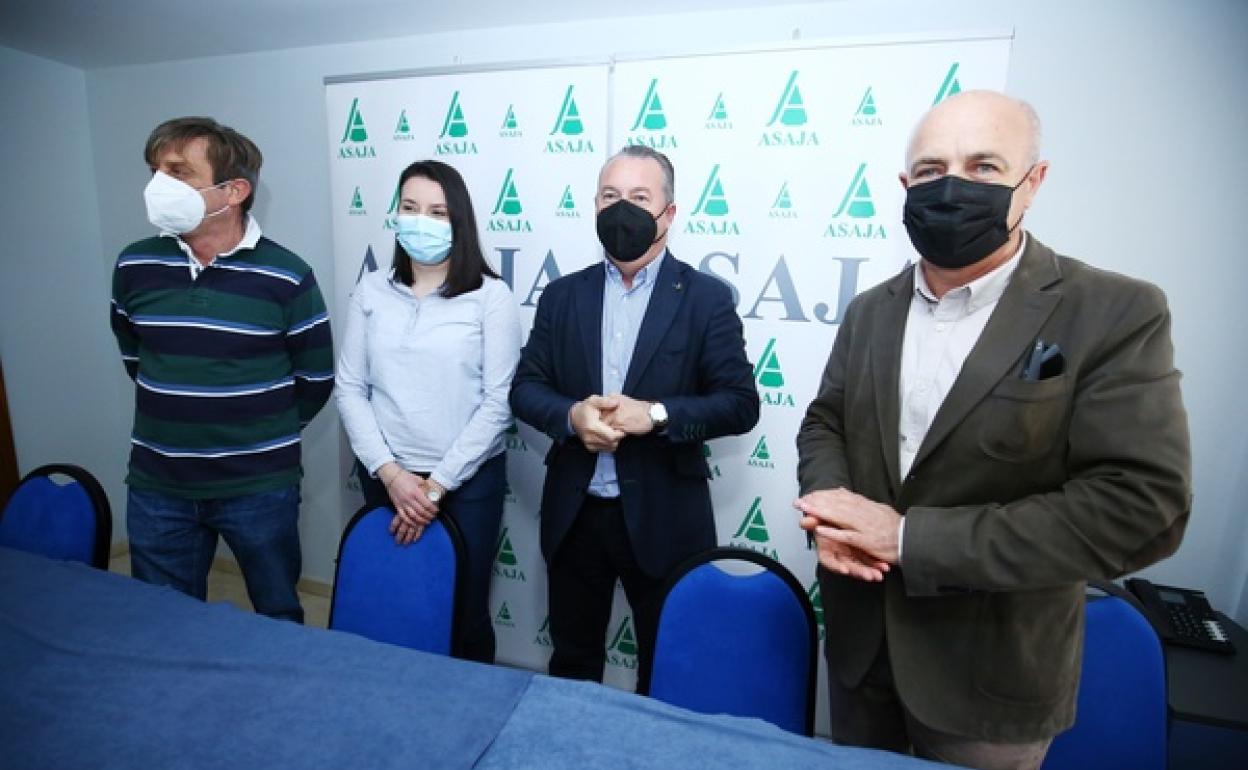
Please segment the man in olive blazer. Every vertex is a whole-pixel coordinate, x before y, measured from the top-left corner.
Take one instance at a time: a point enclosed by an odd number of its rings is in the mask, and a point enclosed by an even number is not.
[[[1037,156],[1038,120],[1027,105],[992,92],[967,92],[936,106],[916,129],[901,182],[907,187],[906,226],[923,260],[854,299],[841,326],[818,392],[797,438],[803,526],[817,536],[835,738],[839,742],[887,748],[978,767],[1036,767],[1053,736],[1072,725],[1082,652],[1085,580],[1120,576],[1151,564],[1177,549],[1191,508],[1189,440],[1170,337],[1170,318],[1163,293],[1153,286],[1056,254],[1018,226],[1048,168]],[[958,360],[958,345],[941,337],[972,323],[960,367],[952,367],[944,398],[932,401],[924,389],[941,385],[936,370]],[[996,199],[1001,222],[973,248],[983,204]],[[963,315],[941,315],[941,306],[960,298],[968,305]]]

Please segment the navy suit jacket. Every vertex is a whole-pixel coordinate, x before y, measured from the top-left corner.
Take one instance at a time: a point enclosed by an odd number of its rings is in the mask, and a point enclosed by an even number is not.
[[[703,440],[750,431],[759,418],[759,399],[745,350],[742,325],[727,284],[676,260],[669,252],[661,265],[625,379],[623,394],[639,400],[662,402],[670,415],[666,431],[623,438],[614,454],[627,529],[638,565],[649,575],[661,577],[688,556],[717,544],[708,484],[709,469],[703,455]],[[541,294],[533,327],[513,379],[510,400],[515,415],[555,440],[545,459],[547,470],[541,505],[541,538],[543,554],[549,564],[580,510],[598,459],[575,435],[567,433],[570,407],[590,395],[602,394],[602,323],[605,265],[600,263],[551,282]]]

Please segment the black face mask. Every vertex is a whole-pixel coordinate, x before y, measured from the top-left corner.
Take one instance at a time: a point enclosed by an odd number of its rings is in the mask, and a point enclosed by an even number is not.
[[[987,257],[1006,243],[1014,227],[1008,225],[1007,219],[1013,193],[1027,178],[1026,174],[1016,186],[969,181],[956,176],[947,175],[936,180],[908,187],[903,214],[903,221],[913,245],[923,258],[938,267],[954,269],[972,265]]]
[[[663,215],[653,216],[645,209],[624,199],[620,199],[597,213],[596,228],[599,239],[607,253],[617,261],[626,263],[635,261],[645,254],[658,239],[657,230],[657,219]]]

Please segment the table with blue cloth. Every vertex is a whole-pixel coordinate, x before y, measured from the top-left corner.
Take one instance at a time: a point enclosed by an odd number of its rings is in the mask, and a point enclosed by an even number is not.
[[[204,604],[178,593],[80,565],[0,548],[0,766],[7,770],[59,768],[489,768],[623,768],[627,767],[838,768],[922,768],[936,765],[888,753],[842,747],[793,735],[760,720],[702,715],[595,684],[554,679],[529,672],[450,659],[254,615],[225,604]]]

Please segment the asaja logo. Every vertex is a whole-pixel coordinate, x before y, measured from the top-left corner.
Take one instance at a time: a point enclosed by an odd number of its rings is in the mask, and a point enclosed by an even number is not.
[[[695,210],[685,226],[684,233],[696,235],[740,235],[739,228],[735,220],[728,218],[730,210],[723,183],[720,177],[720,164],[715,164],[705,184]]]
[[[514,505],[518,503],[518,497],[515,495],[509,479],[504,479],[504,497],[505,503]]]
[[[819,640],[824,641],[826,634],[826,628],[824,622],[824,612],[821,597],[821,591],[818,579],[812,583],[807,595],[814,612],[817,623]]]
[[[487,229],[494,232],[532,232],[532,227],[529,221],[520,217],[523,212],[523,208],[514,179],[514,169],[509,168],[506,173],[491,217],[487,224]]]
[[[726,106],[724,99],[723,92],[719,92],[708,116],[705,123],[705,128],[709,130],[729,130],[733,128]]]
[[[751,466],[768,469],[774,469],[775,466],[771,459],[771,456],[766,441],[765,435],[759,439],[748,460],[747,464]]]
[[[769,217],[777,219],[796,219],[798,215],[794,207],[789,190],[788,182],[784,181],[768,213]]]
[[[876,211],[865,175],[867,163],[860,164],[828,226],[824,233],[825,237],[839,238],[886,239],[886,234],[883,225],[871,220],[875,217]]]
[[[478,150],[474,142],[466,138],[469,132],[467,124],[460,101],[460,91],[455,91],[452,96],[444,120],[434,152],[439,155],[462,155],[477,154]]]
[[[770,539],[761,503],[761,496],[755,498],[732,538],[732,546],[749,549],[778,559],[778,553],[776,549],[770,546]]]
[[[392,231],[397,230],[397,218],[399,211],[401,196],[401,188],[397,183],[387,213],[386,217],[383,221],[383,229]]]
[[[534,639],[533,644],[538,647],[551,648],[554,646],[550,636],[549,627],[549,613],[545,618]]]
[[[702,444],[702,454],[705,461],[711,474],[712,479],[720,477],[722,475],[719,467],[714,461],[712,455],[712,451],[709,444]]]
[[[495,560],[492,571],[495,576],[527,583],[525,573],[520,569],[517,557],[509,537],[509,529],[504,527],[497,542]]]
[[[765,131],[758,142],[758,146],[817,146],[819,142],[816,131],[806,129],[808,117],[797,81],[799,74],[799,70],[794,70],[790,75],[774,111],[766,126],[769,130]]]
[[[550,132],[551,139],[546,142],[545,151],[551,153],[593,153],[595,150],[591,140],[581,137],[585,129],[577,104],[573,95],[574,85],[568,85],[554,128]]]
[[[874,99],[872,87],[869,86],[864,93],[860,101],[851,121],[851,125],[856,126],[882,126],[882,121],[878,114],[878,110]]]
[[[630,616],[625,616],[612,637],[607,647],[607,663],[621,668],[636,669],[637,665],[637,642]]]
[[[959,62],[954,62],[949,68],[932,104],[937,104],[947,98],[961,92],[962,89],[957,78],[957,74],[959,67]]]
[[[359,106],[359,98],[355,97],[353,101],[348,114],[346,125],[340,144],[338,154],[341,159],[371,158],[376,156],[375,148],[368,142],[368,134],[362,113]]]
[[[525,452],[529,451],[527,445],[520,436],[517,423],[513,420],[510,426],[504,433],[504,442],[507,449],[512,451]]]
[[[500,138],[518,138],[523,136],[523,133],[519,126],[514,109],[514,105],[509,104],[501,126],[499,132]]]
[[[396,125],[393,138],[397,141],[410,141],[414,139],[406,113],[406,109],[401,109]]]
[[[668,124],[657,89],[658,78],[651,80],[630,134],[626,139],[628,145],[644,145],[657,149],[672,149],[678,147],[677,140],[673,134],[664,132]]]
[[[581,215],[577,209],[570,185],[566,185],[555,212],[555,217],[568,218],[574,218],[579,219]]]
[[[367,213],[359,186],[355,186],[349,206],[348,213],[349,216],[365,216]]]
[[[494,624],[501,627],[514,628],[515,624],[514,619],[509,609],[507,602],[504,601],[495,615],[494,620]]]
[[[763,352],[754,368],[754,375],[757,382],[764,389],[759,393],[762,403],[774,406],[795,407],[795,401],[792,395],[781,390],[784,386],[785,380],[776,350],[776,337],[768,340]]]

